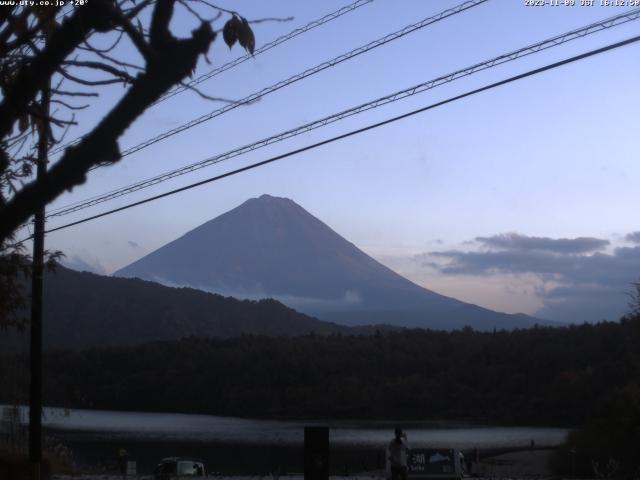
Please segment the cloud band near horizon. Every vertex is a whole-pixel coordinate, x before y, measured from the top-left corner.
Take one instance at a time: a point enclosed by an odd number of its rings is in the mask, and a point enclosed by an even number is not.
[[[535,293],[545,304],[535,315],[555,321],[577,322],[606,320],[617,320],[628,311],[629,294],[633,289],[633,283],[640,280],[640,232],[632,232],[623,238],[634,245],[614,248],[610,254],[602,251],[612,244],[609,240],[591,237],[565,238],[534,237],[512,233],[477,238],[467,244],[477,248],[469,251],[453,250],[431,252],[419,256],[422,266],[434,268],[444,275],[490,276],[507,274],[514,275],[535,275],[541,282]]]

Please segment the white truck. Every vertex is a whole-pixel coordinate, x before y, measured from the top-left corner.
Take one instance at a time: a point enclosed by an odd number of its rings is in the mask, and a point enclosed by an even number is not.
[[[206,474],[204,464],[199,460],[180,457],[168,457],[161,460],[154,471],[154,480],[196,480],[193,478],[204,478]]]

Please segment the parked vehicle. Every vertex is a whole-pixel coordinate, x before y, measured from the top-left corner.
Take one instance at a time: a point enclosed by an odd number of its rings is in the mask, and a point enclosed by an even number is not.
[[[198,477],[205,477],[206,473],[203,462],[193,459],[178,457],[169,457],[161,460],[160,462],[154,470],[154,480],[174,480]]]

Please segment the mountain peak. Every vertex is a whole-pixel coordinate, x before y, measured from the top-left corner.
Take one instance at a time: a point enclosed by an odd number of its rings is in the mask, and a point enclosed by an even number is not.
[[[286,207],[294,206],[298,208],[303,209],[296,202],[291,199],[284,197],[273,196],[268,194],[263,194],[258,197],[255,197],[248,200],[244,203],[256,203],[265,205]]]
[[[292,200],[285,197],[280,197],[274,196],[267,194],[263,194],[256,198],[257,200],[268,201],[272,200],[277,201],[287,201],[292,202]]]
[[[181,285],[237,297],[254,299],[272,297],[307,314],[348,324],[384,323],[437,328],[460,328],[467,324],[477,328],[500,328],[533,323],[464,303],[420,287],[376,261],[330,228],[291,199],[264,194],[259,197],[249,199],[237,207],[203,224],[114,274],[118,276],[137,277],[174,286]]]
[[[282,209],[289,210],[292,208],[298,209],[302,212],[308,213],[303,208],[290,198],[274,196],[267,194],[263,194],[258,197],[250,198],[231,211],[227,212],[227,214],[233,213],[246,207],[255,207],[273,209]]]

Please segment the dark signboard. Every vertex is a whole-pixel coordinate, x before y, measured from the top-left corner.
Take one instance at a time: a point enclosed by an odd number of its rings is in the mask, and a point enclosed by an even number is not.
[[[431,476],[457,476],[455,450],[451,449],[412,449],[408,462],[408,472],[410,476],[420,476],[424,475]]]

